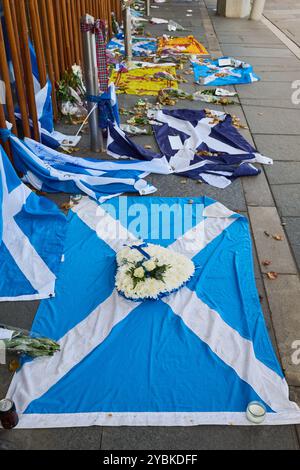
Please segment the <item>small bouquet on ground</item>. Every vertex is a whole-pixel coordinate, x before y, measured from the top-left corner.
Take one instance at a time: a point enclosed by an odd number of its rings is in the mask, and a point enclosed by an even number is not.
[[[117,254],[117,262],[116,287],[119,293],[129,300],[138,301],[159,299],[177,291],[181,288],[193,277],[195,270],[194,264],[190,259],[185,256],[172,251],[159,245],[142,243],[126,247]]]
[[[198,91],[194,93],[193,94],[193,100],[198,101],[203,101],[209,103],[217,104],[222,105],[229,105],[236,104],[235,100],[231,99],[231,97],[233,97],[237,95],[238,94],[234,92],[230,92],[224,89],[218,88],[214,89],[211,89]]]
[[[163,105],[165,106],[167,105],[172,106],[176,104],[179,99],[184,99],[193,100],[193,95],[187,93],[180,89],[170,88],[165,88],[161,90],[160,89],[158,96],[158,102]]]
[[[60,351],[60,345],[53,340],[36,335],[27,331],[11,327],[0,325],[0,338],[4,344],[6,351],[18,354],[25,354],[31,358],[44,357],[49,357],[53,356],[56,352]]]

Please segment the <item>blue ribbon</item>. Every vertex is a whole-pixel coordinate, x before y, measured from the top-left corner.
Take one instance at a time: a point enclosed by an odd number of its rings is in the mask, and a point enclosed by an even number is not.
[[[100,103],[103,99],[102,95],[97,95],[99,96],[93,95],[86,95],[86,101],[93,103]]]
[[[12,134],[11,130],[10,130],[6,128],[0,128],[0,138],[4,143],[7,142]]]
[[[130,246],[131,249],[135,249],[141,253],[146,259],[150,260],[151,258],[151,256],[141,248],[146,247],[149,245],[146,243],[144,243],[140,245],[134,245]]]

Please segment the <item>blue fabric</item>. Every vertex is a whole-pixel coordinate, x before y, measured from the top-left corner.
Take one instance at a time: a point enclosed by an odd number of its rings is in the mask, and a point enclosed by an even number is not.
[[[242,176],[254,176],[259,174],[261,170],[253,166],[255,162],[272,164],[272,160],[262,156],[255,149],[241,134],[234,126],[232,118],[229,114],[219,114],[219,123],[211,125],[212,119],[207,117],[204,110],[175,109],[165,109],[155,114],[153,128],[157,143],[161,153],[156,153],[150,150],[146,150],[131,139],[119,128],[111,123],[109,124],[108,153],[116,158],[131,158],[149,161],[165,157],[172,168],[174,173],[207,183],[220,188],[226,187],[236,179]],[[172,147],[172,137],[178,137],[182,149]],[[182,167],[181,162],[187,152],[189,160]],[[187,144],[193,136],[193,141],[191,145]],[[182,152],[177,161],[173,159]]]
[[[30,403],[25,414],[55,414],[59,420],[59,414],[137,412],[244,412],[249,402],[255,400],[263,401],[256,391],[236,373],[235,369],[225,363],[162,301],[148,301],[132,308],[131,312],[113,328],[108,337],[41,396]],[[251,241],[247,219],[237,214],[231,214],[235,221],[193,258],[197,268],[197,274],[188,287],[206,304],[215,309],[227,324],[245,338],[252,342],[256,357],[279,376],[283,376],[269,339],[255,285],[251,249]],[[113,292],[116,267],[114,250],[75,214],[70,212],[66,243],[66,256],[58,282],[56,298],[42,302],[33,325],[33,330],[43,335],[59,340],[90,315],[96,307],[108,299]],[[136,198],[119,198],[100,206],[133,233],[133,215],[137,206],[144,206],[149,213],[153,205],[184,208],[188,203],[188,198],[143,198],[142,202]],[[213,199],[196,197],[192,206],[192,227],[205,220],[204,211],[214,204]],[[153,227],[149,225],[147,242],[162,244],[156,233],[157,219]],[[174,242],[176,219],[171,219],[169,237],[164,237],[164,247]],[[89,341],[95,332],[87,330],[84,338],[79,338],[78,349],[81,341]],[[264,403],[269,413],[274,411]]]
[[[261,79],[255,74],[251,65],[228,57],[223,57],[214,61],[205,58],[201,64],[194,62],[192,64],[194,72],[194,77],[196,82],[200,81],[201,85],[217,86],[221,86],[241,84],[250,84]],[[234,65],[225,67],[219,66],[219,61],[229,59],[233,61]],[[214,77],[214,74],[222,73],[230,71],[233,75],[228,75],[224,77]]]
[[[35,298],[44,298],[54,294],[55,279],[60,269],[64,243],[66,224],[66,219],[54,203],[33,193],[20,181],[3,149],[0,146],[0,277],[0,300],[19,300],[22,296],[25,300]],[[45,265],[45,273],[43,266],[39,272],[38,266],[34,266],[35,261],[32,257],[33,253],[40,261],[41,265]],[[40,285],[39,278],[45,279],[45,292],[42,286],[35,288]],[[22,253],[21,259],[18,253]]]
[[[49,148],[30,139],[25,139],[24,143],[12,135],[11,142],[12,150],[16,167],[24,176],[24,181],[29,182],[37,188],[46,192],[53,193],[62,192],[70,194],[77,194],[81,193],[86,194],[95,199],[101,201],[106,198],[114,195],[126,192],[139,192],[140,188],[138,184],[144,182],[143,190],[155,187],[147,186],[146,182],[142,179],[145,171],[139,171],[135,169],[136,162],[126,162],[122,164],[115,162],[110,162],[93,159],[85,159],[70,157]],[[111,166],[106,170],[108,164]]]
[[[141,37],[137,37],[133,36],[132,39],[132,51],[134,57],[146,57],[151,54],[155,54],[157,50],[157,40],[152,38]],[[111,39],[107,45],[107,50],[117,50],[121,55],[125,56],[124,34],[118,34],[116,37]]]

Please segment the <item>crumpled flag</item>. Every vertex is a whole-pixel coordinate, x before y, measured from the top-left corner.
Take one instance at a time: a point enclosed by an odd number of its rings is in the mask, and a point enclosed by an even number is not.
[[[133,56],[137,57],[141,57],[145,56],[146,57],[157,52],[157,42],[156,38],[137,37],[133,36],[132,39],[132,48]],[[111,40],[107,45],[107,49],[112,51],[117,50],[121,55],[125,56],[124,34],[120,34],[115,37],[111,39]]]
[[[117,89],[117,93],[121,93],[137,95],[142,95],[157,96],[161,89],[171,87],[177,89],[178,85],[177,81],[171,81],[161,78],[154,78],[154,75],[161,72],[167,72],[176,78],[176,67],[173,65],[158,65],[156,66],[146,66],[131,68],[130,70],[122,72],[114,71],[111,77],[111,81],[115,83]]]
[[[190,54],[203,55],[209,55],[209,54],[205,47],[194,38],[194,36],[180,37],[175,37],[171,38],[167,36],[164,36],[158,39],[158,53],[162,53],[165,49],[173,49],[174,51],[178,51],[178,53]]]
[[[204,59],[197,62],[192,62],[195,81],[202,85],[213,86],[222,86],[240,84],[246,84],[256,82],[261,79],[255,74],[251,65],[236,59],[229,57],[223,57],[213,61],[208,59]]]

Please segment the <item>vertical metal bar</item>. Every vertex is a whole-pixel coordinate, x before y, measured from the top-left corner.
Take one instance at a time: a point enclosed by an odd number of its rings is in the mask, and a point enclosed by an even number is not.
[[[97,64],[95,36],[93,32],[87,31],[88,32],[82,31],[83,43],[83,52],[84,74],[86,87],[88,95],[95,96],[99,96],[99,86]],[[91,138],[91,150],[95,152],[99,152],[103,150],[103,139],[102,132],[99,127],[98,106],[93,110],[95,104],[88,102],[88,112],[90,113],[89,122]],[[94,24],[95,20],[92,16],[87,14],[82,17],[81,22],[82,25],[89,24]]]
[[[124,19],[124,28],[125,40],[124,38],[125,44],[125,53],[127,61],[131,62],[132,58],[132,38],[131,23],[132,25],[130,8],[129,7],[125,7],[123,11]]]
[[[150,10],[150,2],[151,4],[150,0],[146,0],[146,16],[147,16],[149,17],[151,13]]]

